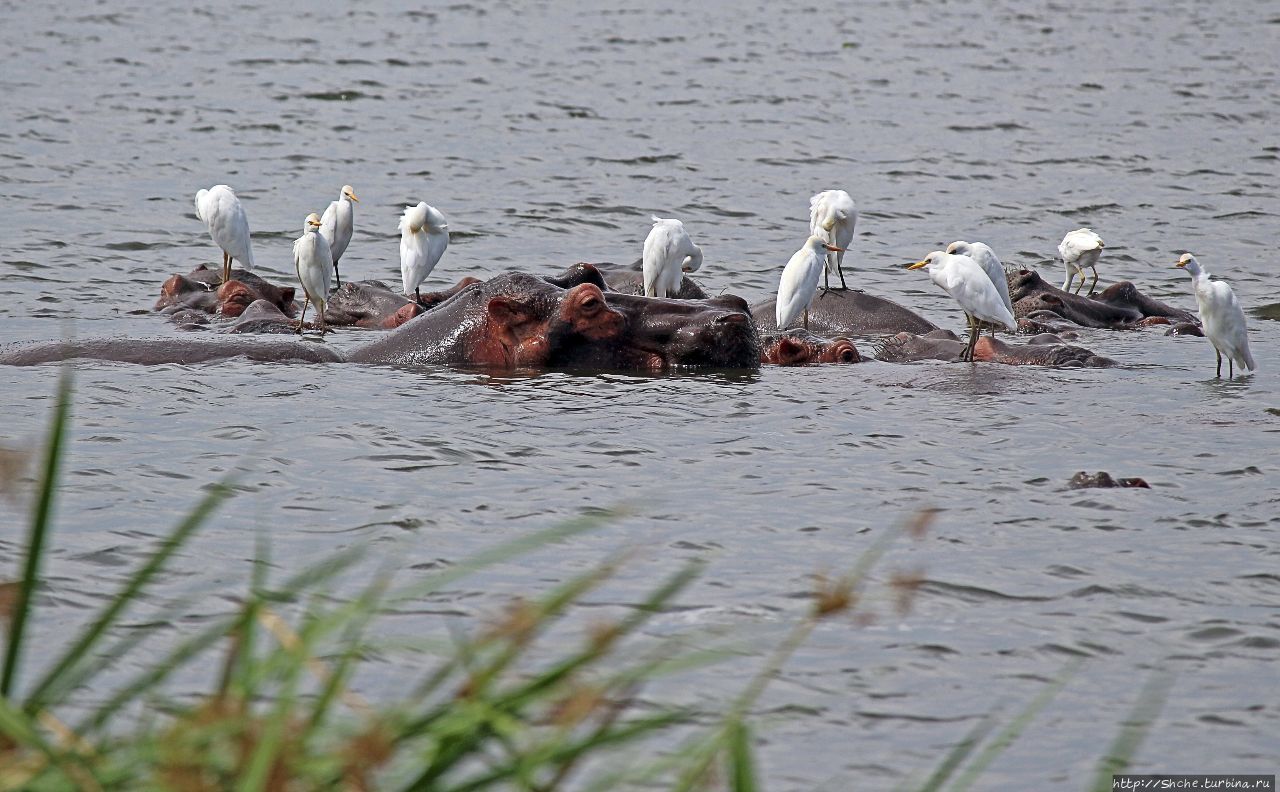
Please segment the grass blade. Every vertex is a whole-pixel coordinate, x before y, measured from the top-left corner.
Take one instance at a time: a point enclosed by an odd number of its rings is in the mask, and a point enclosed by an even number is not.
[[[1035,717],[1050,703],[1082,666],[1084,662],[1083,658],[1075,658],[1067,664],[1052,682],[1048,685],[1003,729],[989,742],[951,787],[953,792],[961,792],[968,789],[986,769],[1026,728]]]
[[[49,430],[42,476],[27,543],[27,550],[23,573],[9,624],[4,663],[0,676],[0,697],[10,698],[15,684],[26,624],[35,590],[38,584],[39,567],[44,551],[45,540],[49,531],[53,504],[62,453],[62,446],[68,423],[71,399],[71,369],[65,366],[60,377],[54,416]]]
[[[733,792],[756,792],[759,788],[753,757],[751,730],[742,720],[736,720],[730,726],[728,735],[729,749],[727,756],[730,788]]]
[[[1153,672],[1141,690],[1128,717],[1122,724],[1121,728],[1105,756],[1100,760],[1096,777],[1091,789],[1102,792],[1113,789],[1113,775],[1125,772],[1136,754],[1167,699],[1173,682],[1173,676],[1167,673]]]

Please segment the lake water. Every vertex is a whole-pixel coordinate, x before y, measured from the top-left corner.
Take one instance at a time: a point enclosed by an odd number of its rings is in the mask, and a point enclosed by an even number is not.
[[[655,699],[722,709],[805,606],[815,572],[843,570],[882,531],[927,506],[942,510],[925,541],[901,543],[877,575],[918,568],[926,579],[908,616],[878,602],[873,625],[825,622],[760,703],[762,764],[771,789],[881,789],[928,770],[994,706],[1015,712],[1076,656],[1087,665],[982,779],[987,788],[1081,789],[1154,669],[1175,674],[1170,696],[1137,759],[1142,772],[1275,772],[1280,763],[1280,510],[1277,323],[1250,316],[1256,375],[1217,381],[1207,340],[1141,332],[1083,331],[1078,342],[1123,364],[1107,371],[929,363],[642,376],[553,373],[501,377],[449,370],[271,365],[81,366],[49,594],[39,626],[51,642],[68,633],[214,479],[238,471],[243,490],[179,559],[153,600],[207,590],[191,621],[234,607],[259,531],[269,535],[279,574],[353,544],[412,573],[592,510],[625,504],[636,513],[556,547],[472,578],[392,626],[416,634],[445,634],[442,613],[487,617],[511,594],[543,591],[625,546],[638,556],[590,601],[601,613],[627,606],[688,558],[708,562],[704,576],[654,632],[739,630],[755,649],[723,666],[645,691]],[[772,293],[781,267],[807,234],[807,196],[830,186],[848,189],[863,212],[845,270],[854,286],[894,299],[959,332],[964,320],[946,295],[903,265],[957,238],[988,241],[1005,261],[1062,280],[1055,247],[1065,232],[1087,224],[1106,239],[1100,286],[1127,278],[1160,300],[1194,309],[1187,276],[1171,267],[1185,249],[1232,285],[1247,310],[1277,302],[1280,8],[1267,2],[1082,4],[879,2],[851,4],[462,3],[407,12],[378,2],[311,9],[246,1],[224,11],[166,1],[52,8],[37,4],[0,6],[0,318],[0,341],[178,333],[149,310],[165,277],[221,258],[192,209],[195,190],[222,181],[236,187],[250,219],[259,271],[292,283],[291,240],[349,182],[361,198],[343,277],[398,279],[397,220],[403,204],[426,200],[447,214],[454,239],[428,287],[517,268],[546,273],[577,261],[634,261],[653,214],[680,217],[706,254],[701,283],[755,300]],[[56,367],[1,370],[4,445],[36,444],[52,408]],[[1150,490],[1067,490],[1078,469],[1146,478]],[[22,505],[0,501],[0,557],[12,566],[24,522]],[[417,669],[402,656],[364,684],[374,697]],[[326,341],[347,349],[370,336],[343,330]]]

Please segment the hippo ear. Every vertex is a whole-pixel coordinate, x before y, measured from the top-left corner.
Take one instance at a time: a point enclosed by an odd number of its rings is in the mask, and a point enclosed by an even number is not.
[[[486,309],[488,317],[497,324],[510,327],[518,325],[528,321],[533,318],[533,314],[528,305],[507,296],[498,296],[490,299]]]

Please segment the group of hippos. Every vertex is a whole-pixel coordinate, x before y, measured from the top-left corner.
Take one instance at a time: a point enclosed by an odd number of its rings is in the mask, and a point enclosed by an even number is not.
[[[312,339],[250,338],[248,334],[292,334],[303,329],[294,287],[270,283],[242,266],[235,268],[225,245],[221,270],[204,266],[166,279],[155,307],[183,330],[219,330],[219,338],[105,339],[9,346],[0,350],[0,364],[23,365],[82,358],[149,364],[205,362],[240,357],[263,361],[340,362],[404,365],[425,364],[498,369],[545,368],[654,371],[685,367],[754,368],[764,365],[853,364],[865,359],[852,340],[869,341],[879,361],[970,360],[1012,364],[1101,367],[1116,363],[1063,340],[1079,327],[1125,329],[1165,324],[1168,334],[1204,335],[1197,316],[1144,295],[1130,282],[1117,283],[1099,293],[1075,294],[1046,282],[1033,270],[1001,272],[1018,333],[1030,336],[1024,344],[981,335],[982,324],[970,315],[970,344],[890,299],[847,288],[815,289],[805,306],[805,328],[778,327],[777,297],[751,304],[736,295],[711,296],[686,274],[697,269],[681,251],[674,275],[664,274],[666,296],[652,296],[655,279],[647,256],[631,265],[578,263],[552,275],[510,272],[483,280],[468,276],[444,291],[423,292],[407,278],[401,291],[375,280],[346,282],[324,297],[324,322],[330,327],[356,327],[382,331],[369,341],[343,352]],[[828,250],[845,249],[849,243],[835,222],[823,223],[815,213],[814,232],[830,231]],[[834,255],[829,270],[845,280]]]

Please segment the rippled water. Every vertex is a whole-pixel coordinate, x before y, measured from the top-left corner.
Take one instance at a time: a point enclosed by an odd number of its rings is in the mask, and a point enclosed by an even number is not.
[[[396,625],[429,634],[444,613],[491,614],[507,593],[542,590],[624,545],[642,553],[593,604],[625,606],[685,558],[708,560],[708,574],[654,630],[740,628],[771,644],[813,587],[812,574],[853,560],[876,531],[929,504],[943,510],[927,541],[900,546],[890,567],[921,568],[927,578],[913,612],[861,628],[829,623],[789,666],[759,709],[770,789],[884,788],[931,767],[995,705],[1021,706],[1076,655],[1090,662],[983,779],[992,788],[1081,788],[1153,668],[1176,672],[1172,694],[1139,757],[1147,772],[1273,772],[1280,761],[1277,429],[1277,323],[1251,317],[1251,342],[1261,371],[1233,382],[1215,380],[1208,342],[1140,332],[1083,331],[1079,343],[1123,362],[1121,369],[1085,371],[933,364],[653,376],[544,374],[500,378],[448,370],[267,365],[80,366],[73,436],[43,631],[63,635],[212,479],[239,470],[244,490],[182,559],[162,593],[213,592],[188,618],[221,611],[244,584],[255,532],[266,531],[282,568],[355,544],[384,545],[408,568],[426,568],[585,511],[627,503],[637,515],[471,581]],[[0,313],[4,340],[176,333],[148,310],[165,276],[219,258],[192,209],[194,190],[223,181],[237,188],[251,221],[259,270],[290,279],[289,240],[349,182],[361,197],[344,275],[393,278],[398,271],[395,225],[402,204],[426,199],[448,215],[454,241],[429,285],[518,267],[543,272],[578,260],[634,260],[653,213],[679,216],[706,253],[702,283],[757,300],[807,233],[807,196],[830,186],[848,188],[862,209],[851,280],[957,330],[964,324],[943,293],[900,266],[955,238],[987,240],[1008,262],[1062,277],[1051,259],[1064,232],[1088,224],[1106,238],[1102,284],[1125,278],[1176,306],[1195,306],[1176,254],[1189,248],[1252,309],[1275,301],[1280,10],[1262,3],[1153,3],[1143,6],[880,2],[847,7],[711,4],[464,3],[408,13],[375,3],[308,14],[245,2],[218,14],[180,3],[108,4],[58,12],[33,4],[0,6],[0,199]],[[3,370],[3,444],[35,443],[50,411],[55,369]],[[757,656],[649,693],[720,708],[759,665]],[[1151,490],[1066,490],[1065,482],[1079,469],[1147,478]],[[20,507],[4,504],[0,552],[16,552]],[[369,336],[349,330],[329,341],[346,348]]]

